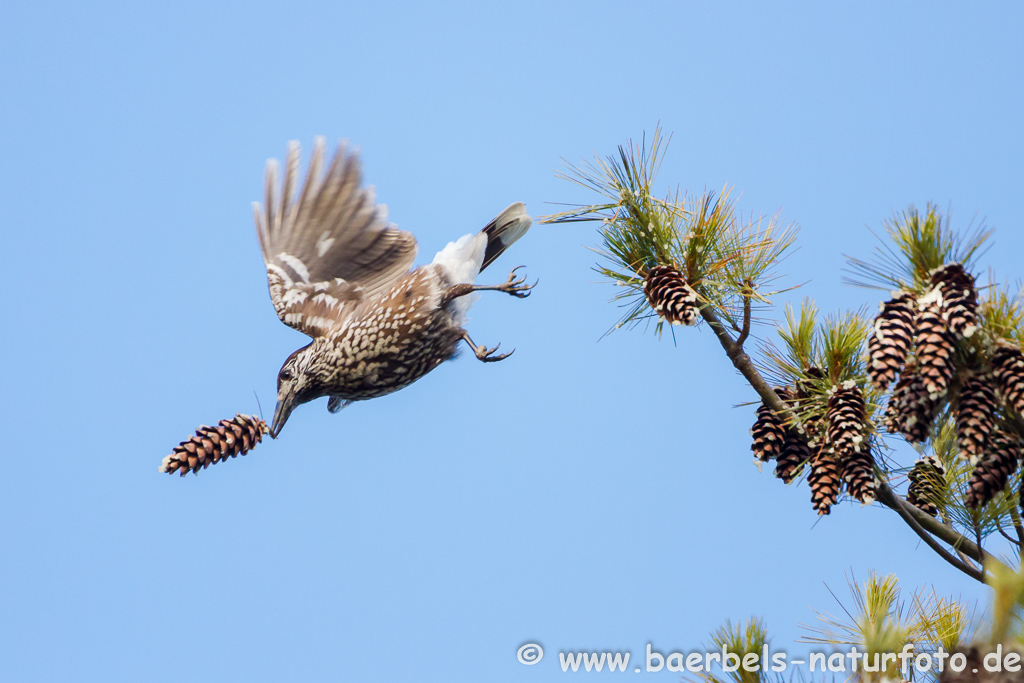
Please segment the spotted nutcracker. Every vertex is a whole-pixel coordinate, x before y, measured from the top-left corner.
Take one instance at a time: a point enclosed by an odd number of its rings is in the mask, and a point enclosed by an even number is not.
[[[504,285],[475,286],[476,276],[528,230],[532,222],[522,203],[513,203],[478,233],[465,236],[443,248],[431,263],[409,272],[418,251],[414,236],[386,222],[386,206],[375,204],[372,188],[362,188],[359,158],[340,144],[326,173],[321,174],[326,143],[318,137],[303,188],[297,187],[300,145],[290,143],[282,191],[277,193],[277,161],[268,161],[265,188],[265,208],[253,203],[256,228],[267,270],[270,293],[277,315],[286,324],[312,337],[313,342],[289,355],[278,374],[278,398],[270,434],[276,438],[296,406],[327,395],[332,413],[354,401],[378,397],[406,387],[454,355],[459,341],[464,339],[480,361],[497,361],[509,356],[475,344],[462,326],[477,291],[494,289],[524,299],[532,289],[514,268]]]

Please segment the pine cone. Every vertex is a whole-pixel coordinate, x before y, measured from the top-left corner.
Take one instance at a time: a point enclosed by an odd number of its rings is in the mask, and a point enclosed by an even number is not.
[[[1019,414],[1024,416],[1024,355],[1016,344],[1006,340],[1000,339],[992,356],[991,361],[996,384],[1007,404]]]
[[[998,426],[990,436],[988,449],[977,465],[968,484],[969,488],[965,502],[968,507],[977,508],[986,504],[1000,491],[1005,488],[1010,476],[1016,471],[1022,454],[1020,442]]]
[[[990,376],[974,373],[962,386],[957,407],[955,413],[958,438],[962,456],[974,466],[984,453],[987,438],[995,427],[995,412],[997,405],[995,393]]]
[[[671,266],[660,265],[653,268],[647,274],[644,289],[645,296],[652,309],[662,318],[671,324],[693,325],[698,317],[697,297],[696,292],[690,287],[680,271]]]
[[[888,432],[901,434],[911,443],[921,443],[927,439],[930,427],[938,406],[937,401],[931,399],[920,376],[916,373],[916,367],[909,362],[901,375],[889,399],[884,419]]]
[[[822,450],[811,460],[811,469],[807,480],[811,491],[813,507],[818,511],[819,515],[826,515],[830,513],[830,509],[837,501],[841,488],[841,480],[839,470],[839,465],[833,454]]]
[[[774,413],[769,406],[762,401],[756,412],[757,418],[750,431],[752,442],[751,449],[754,453],[756,462],[766,462],[778,457],[783,447],[786,430],[782,419]],[[776,387],[774,389],[781,399],[785,401],[791,396],[787,389]]]
[[[910,483],[907,496],[907,501],[933,517],[938,514],[937,502],[941,500],[941,493],[945,486],[945,469],[934,455],[927,455],[919,459],[908,475]]]
[[[846,485],[849,495],[863,504],[872,504],[875,500],[876,482],[874,472],[874,460],[866,443],[862,443],[858,449],[846,456],[842,463],[842,478]]]
[[[175,447],[172,453],[163,459],[159,471],[171,474],[179,470],[182,477],[190,471],[194,472],[231,457],[245,454],[261,442],[263,434],[269,433],[269,429],[263,420],[255,416],[237,414],[233,419],[220,421],[217,427],[201,426],[192,437]]]
[[[932,274],[931,285],[940,292],[942,317],[954,334],[964,337],[971,337],[977,328],[977,311],[978,303],[974,277],[966,271],[961,263],[950,263],[937,268]]]
[[[811,456],[811,451],[806,438],[795,430],[786,428],[782,449],[778,456],[776,467],[774,472],[775,476],[781,479],[787,484],[791,483],[800,473]]]
[[[875,320],[873,336],[869,339],[868,346],[869,359],[867,370],[873,385],[880,390],[885,390],[894,380],[903,367],[907,353],[912,344],[914,336],[914,313],[915,299],[912,293],[898,290],[890,301],[881,304],[879,313]]]
[[[934,289],[920,300],[915,322],[915,338],[917,362],[917,370],[931,399],[936,400],[941,399],[946,393],[949,382],[955,372],[954,355],[956,348],[952,336],[942,315],[941,295],[938,289]]]
[[[828,438],[837,455],[842,459],[859,449],[864,438],[863,434],[865,426],[865,403],[860,389],[852,379],[832,388],[827,404],[826,417]]]

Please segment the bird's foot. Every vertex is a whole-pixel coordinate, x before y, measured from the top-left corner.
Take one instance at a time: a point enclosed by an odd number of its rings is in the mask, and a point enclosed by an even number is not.
[[[469,345],[478,359],[483,362],[496,362],[505,359],[513,354],[514,350],[504,354],[494,355],[500,347],[500,343],[492,349],[485,346],[479,346],[475,344],[469,336],[467,332],[463,331],[462,339]]]
[[[507,293],[518,298],[525,298],[529,296],[532,290],[539,281],[535,281],[533,284],[527,285],[525,275],[518,277],[517,272],[526,266],[519,266],[510,271],[508,279],[504,284],[496,286],[495,290]]]
[[[504,359],[510,356],[514,353],[514,350],[504,354],[494,355],[500,347],[500,343],[492,349],[485,346],[480,346],[473,349],[476,356],[481,362],[496,362]]]
[[[506,282],[500,285],[478,285],[466,283],[461,283],[450,286],[444,293],[441,300],[441,306],[446,305],[455,299],[474,292],[487,291],[498,291],[507,293],[518,298],[525,298],[530,295],[531,291],[539,281],[529,285],[525,284],[525,276],[517,276],[517,272],[526,266],[519,266],[511,271]]]

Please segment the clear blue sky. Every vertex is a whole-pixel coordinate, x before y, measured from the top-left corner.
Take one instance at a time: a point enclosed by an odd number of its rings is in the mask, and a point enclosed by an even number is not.
[[[510,360],[489,367],[464,354],[405,391],[329,415],[322,400],[297,410],[278,442],[184,480],[157,475],[159,460],[197,425],[256,409],[254,389],[270,411],[279,364],[306,339],[274,317],[250,215],[268,157],[281,156],[289,139],[348,138],[363,150],[366,174],[398,224],[418,235],[422,260],[519,199],[536,215],[589,196],[553,175],[563,158],[576,161],[661,125],[675,135],[662,175],[663,187],[737,186],[744,212],[776,212],[802,226],[801,247],[785,267],[826,310],[878,302],[876,293],[841,286],[842,253],[867,255],[873,227],[911,202],[951,207],[958,227],[982,218],[999,232],[987,262],[1004,275],[1022,275],[1024,12],[1018,3],[655,3],[280,4],[7,2],[0,25],[0,190],[7,304],[0,347],[3,442],[0,481],[0,677],[4,680],[182,680],[561,681],[555,652],[568,649],[693,650],[726,618],[765,617],[779,647],[790,647],[815,609],[835,609],[825,585],[842,590],[845,572],[895,572],[909,587],[931,582],[941,592],[981,598],[984,592],[938,559],[886,510],[844,504],[818,524],[805,487],[789,488],[752,466],[748,451],[753,392],[735,375],[707,330],[684,332],[675,346],[638,330],[597,340],[617,318],[609,286],[595,283],[592,226],[537,226],[485,276],[496,281],[521,262],[541,283],[530,300],[484,295],[469,326],[479,343],[518,349]],[[514,656],[526,640],[542,643],[549,657],[527,670]]]

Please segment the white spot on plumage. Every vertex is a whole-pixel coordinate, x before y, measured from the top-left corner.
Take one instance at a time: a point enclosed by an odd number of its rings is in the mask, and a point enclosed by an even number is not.
[[[320,316],[309,317],[307,321],[307,326],[315,328],[327,328],[331,327],[334,321]]]
[[[303,303],[308,297],[308,293],[298,288],[286,289],[281,302],[286,306],[291,306]]]
[[[319,293],[313,297],[312,302],[315,303],[323,303],[332,309],[339,305],[339,301],[334,297],[325,293]]]
[[[294,283],[291,277],[287,273],[286,271],[279,266],[271,263],[267,265],[268,274],[276,276],[283,280],[285,287],[288,288],[292,287]]]
[[[331,234],[330,230],[325,230],[317,240],[316,245],[317,254],[318,258],[322,258],[324,255],[331,247],[335,243],[336,239],[330,236]]]
[[[301,279],[305,283],[309,284],[309,273],[308,269],[301,259],[281,251],[277,258],[295,272]]]

